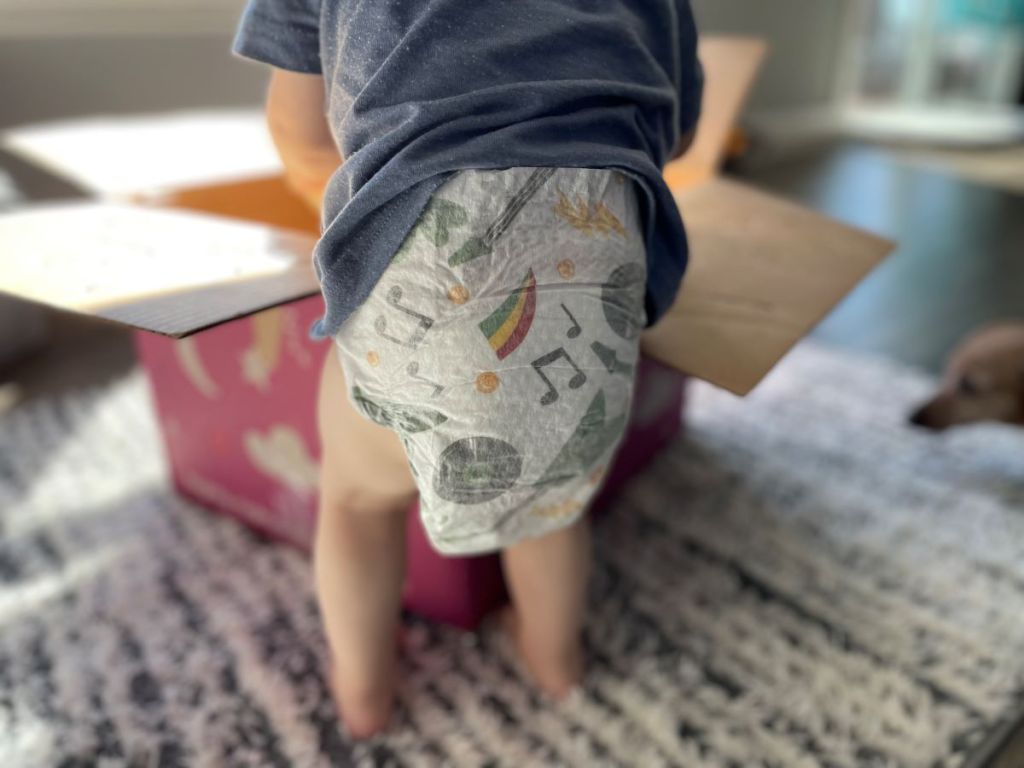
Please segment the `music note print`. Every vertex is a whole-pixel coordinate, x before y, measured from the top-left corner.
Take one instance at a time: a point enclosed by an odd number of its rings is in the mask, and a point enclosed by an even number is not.
[[[556,402],[560,396],[557,389],[542,369],[563,357],[576,372],[568,384],[570,389],[578,389],[586,382],[587,376],[575,363],[563,346],[536,359],[530,364],[548,387],[548,391],[542,396],[540,401],[541,405],[546,406]]]
[[[423,377],[419,375],[419,366],[418,362],[414,361],[408,364],[406,372],[409,377],[417,381],[432,387],[433,391],[430,397],[436,397],[444,390],[444,386]]]
[[[615,350],[598,341],[594,341],[591,345],[591,349],[601,362],[609,373],[614,374],[618,374],[631,375],[633,371],[633,366],[623,361],[619,360]]]
[[[434,320],[430,317],[401,304],[403,293],[401,286],[394,285],[390,288],[386,297],[386,302],[406,315],[416,320],[416,327],[407,338],[401,339],[389,333],[387,319],[382,315],[377,318],[374,324],[376,332],[384,338],[394,343],[413,349],[417,348],[433,325]]]
[[[570,339],[575,339],[581,334],[582,330],[581,326],[563,302],[561,307],[568,317],[572,324],[572,326],[568,331],[566,336]]]

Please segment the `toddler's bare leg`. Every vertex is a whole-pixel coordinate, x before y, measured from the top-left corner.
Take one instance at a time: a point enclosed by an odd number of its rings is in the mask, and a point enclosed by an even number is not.
[[[396,668],[396,643],[404,569],[406,514],[416,489],[396,434],[362,417],[350,403],[336,351],[332,348],[323,367],[319,403],[319,418],[322,448],[321,496],[314,552],[314,567],[318,597],[334,665],[331,683],[342,718],[353,738],[365,738],[383,729],[388,722],[393,702]]]
[[[503,565],[513,605],[509,628],[529,670],[543,690],[556,697],[562,698],[582,679],[583,663],[581,636],[584,619],[590,559],[589,524],[585,514],[574,525],[539,538],[523,541],[503,551]]]

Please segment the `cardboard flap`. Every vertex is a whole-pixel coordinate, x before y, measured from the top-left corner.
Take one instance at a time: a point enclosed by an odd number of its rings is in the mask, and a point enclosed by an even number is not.
[[[748,393],[803,335],[807,334],[895,246],[890,242],[823,217],[808,210],[736,183],[719,179],[676,194],[690,237],[690,263],[677,300],[663,319],[643,336],[643,351],[662,362],[741,395]]]
[[[64,309],[86,313],[168,335],[180,336],[287,301],[319,292],[309,257],[317,239],[307,234],[211,215],[108,203],[89,202],[33,206],[0,216],[0,291]]]
[[[192,208],[187,211],[103,203],[83,203],[37,206],[0,216],[0,290],[68,310],[83,312],[166,335],[181,336],[318,292],[310,258],[315,235],[192,211],[235,200],[238,185],[261,201],[254,209],[286,212],[289,221],[310,227],[306,211],[281,207],[290,194],[280,180],[268,179],[183,192],[154,202]],[[668,365],[744,395],[893,247],[890,243],[736,183],[717,180],[677,193],[690,236],[691,260],[678,299],[659,325],[644,334],[644,351]]]
[[[711,178],[721,165],[731,133],[767,52],[767,45],[761,40],[752,38],[708,36],[700,39],[698,54],[704,69],[705,83],[700,116],[693,144],[683,157],[667,165],[663,171],[666,181],[671,188],[693,185]]]
[[[217,184],[193,185],[153,195],[135,195],[132,201],[147,205],[195,211],[251,221],[291,230],[299,230],[319,238],[320,230],[320,216],[309,204],[290,189],[283,175],[279,174]]]

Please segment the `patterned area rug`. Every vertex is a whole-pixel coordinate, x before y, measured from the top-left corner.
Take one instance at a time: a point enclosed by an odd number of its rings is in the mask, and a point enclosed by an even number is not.
[[[694,387],[688,433],[625,492],[616,509],[598,525],[588,644],[592,667],[586,688],[564,705],[546,704],[525,683],[501,635],[490,629],[471,635],[411,619],[399,723],[391,735],[369,744],[351,745],[338,729],[321,673],[325,656],[305,559],[177,499],[168,491],[144,382],[136,375],[102,390],[29,405],[0,418],[0,766],[622,765],[627,766],[957,766],[980,739],[1021,704],[1024,683],[1024,433],[992,425],[933,438],[903,426],[905,412],[930,386],[927,378],[884,364],[807,346],[798,350],[745,402],[706,386]]]

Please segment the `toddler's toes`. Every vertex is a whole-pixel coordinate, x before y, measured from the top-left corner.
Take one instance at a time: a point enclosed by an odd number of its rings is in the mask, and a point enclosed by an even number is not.
[[[386,730],[390,721],[392,705],[389,697],[387,702],[375,701],[362,702],[356,706],[352,704],[342,707],[342,720],[350,737],[355,740],[361,740],[368,739]]]
[[[582,681],[583,675],[583,664],[581,652],[565,655],[561,658],[554,658],[546,660],[538,660],[532,663],[527,657],[527,664],[539,687],[546,693],[557,700],[565,700]]]

